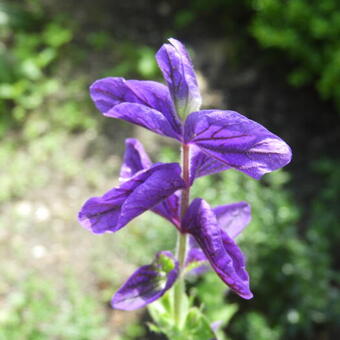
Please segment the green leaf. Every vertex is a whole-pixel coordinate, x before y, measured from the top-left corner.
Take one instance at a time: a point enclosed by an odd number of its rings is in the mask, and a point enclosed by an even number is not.
[[[201,310],[193,306],[189,311],[186,322],[186,326],[185,330],[188,334],[187,339],[198,340],[208,340],[217,339],[216,336],[212,330],[209,322],[205,316],[203,315]]]
[[[149,327],[153,332],[165,334],[170,340],[208,340],[217,339],[210,326],[208,319],[202,313],[201,309],[192,306],[193,300],[188,298],[187,295],[183,296],[185,309],[185,318],[183,328],[179,329],[175,322],[172,307],[172,301],[173,295],[171,290],[170,292],[160,299],[148,306],[149,312],[155,324],[150,324]]]
[[[172,302],[172,296],[171,292],[166,293],[161,299],[159,299],[148,306],[148,310],[150,314],[151,317],[156,324],[159,330],[162,330],[164,333],[166,329],[170,329],[174,327],[174,321],[172,315],[172,305],[171,300]]]

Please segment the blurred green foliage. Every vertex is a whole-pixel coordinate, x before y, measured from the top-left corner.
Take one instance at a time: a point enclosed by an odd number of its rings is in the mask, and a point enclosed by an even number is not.
[[[113,42],[112,47],[117,46],[118,56],[119,60],[116,65],[112,68],[106,70],[103,76],[110,76],[113,74],[124,77],[129,76],[138,75],[139,78],[143,78],[147,79],[154,78],[160,74],[159,70],[154,57],[154,50],[149,47],[145,46],[139,46],[136,48],[135,44],[128,42]]]
[[[168,339],[177,340],[187,339],[188,340],[201,340],[212,339],[214,335],[208,319],[205,315],[201,308],[194,306],[187,296],[183,296],[183,320],[185,317],[185,326],[180,329],[177,326],[174,321],[174,314],[172,300],[173,302],[172,291],[170,291],[159,300],[149,306],[148,309],[152,317],[152,319],[155,323],[149,324],[150,329],[154,332],[164,334],[166,335]]]
[[[255,12],[252,20],[251,31],[262,46],[283,51],[293,62],[294,67],[289,76],[291,84],[298,86],[313,83],[323,98],[332,98],[340,108],[340,42],[339,38],[340,32],[340,2],[336,0],[325,0],[321,1],[299,0],[289,1],[279,0],[256,0],[252,2]]]
[[[212,0],[208,1],[204,0],[188,0],[185,6],[178,9],[174,19],[174,24],[179,31],[191,25],[195,25],[197,21],[202,20],[203,17],[211,23],[210,31],[214,32],[215,30],[230,34],[237,31],[239,35],[243,33],[243,29],[240,25],[240,22],[247,19],[250,11],[250,0],[243,1],[227,0]]]
[[[323,99],[332,99],[340,110],[340,2],[336,0],[294,0],[290,1],[280,0],[247,0],[243,1],[225,0],[206,1],[202,0],[190,0],[184,8],[179,9],[175,16],[174,23],[179,31],[195,24],[203,18],[211,22],[211,31],[223,32],[229,39],[233,39],[233,45],[243,48],[248,44],[250,35],[254,37],[267,53],[267,63],[270,59],[274,65],[280,65],[284,59],[285,63],[290,62],[290,71],[287,76],[290,84],[297,87],[305,85],[311,85],[315,87]],[[235,58],[239,58],[240,51],[235,51]],[[283,53],[274,54],[269,51],[278,51]],[[245,53],[248,50],[241,50]]]
[[[50,97],[62,89],[62,79],[50,77],[50,73],[61,54],[63,48],[72,38],[72,30],[64,26],[61,18],[56,17],[54,21],[49,22],[38,12],[28,12],[21,8],[9,5],[0,4],[0,37],[1,41],[0,48],[0,135],[3,135],[8,127],[21,125],[27,119],[29,114],[44,105],[48,109]],[[77,121],[81,121],[78,116]]]
[[[61,287],[47,280],[43,280],[36,275],[31,275],[12,291],[7,298],[5,304],[0,313],[0,340],[10,339],[41,340],[54,338],[57,339],[74,339],[81,340],[104,339],[107,334],[107,330],[104,325],[105,318],[105,314],[98,299],[94,296],[89,295],[79,289],[77,282],[73,278],[67,277],[65,281],[65,292],[60,292]]]

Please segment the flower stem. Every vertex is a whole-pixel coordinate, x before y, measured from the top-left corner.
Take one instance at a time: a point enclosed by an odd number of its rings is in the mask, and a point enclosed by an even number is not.
[[[174,319],[178,327],[181,328],[183,325],[183,297],[185,293],[185,283],[184,278],[182,274],[185,262],[187,243],[187,235],[184,233],[178,232],[177,245],[177,251],[176,255],[179,263],[179,277],[177,282],[174,288]],[[185,182],[187,186],[182,190],[181,201],[181,218],[182,220],[187,209],[189,205],[190,193],[190,154],[189,145],[182,144],[182,175]]]

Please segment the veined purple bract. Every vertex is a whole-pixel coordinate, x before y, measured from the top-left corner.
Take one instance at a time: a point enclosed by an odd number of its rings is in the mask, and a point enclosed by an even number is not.
[[[234,239],[251,222],[250,207],[246,202],[242,202],[211,208],[207,202],[200,198],[189,201],[189,191],[196,178],[232,168],[258,180],[265,174],[285,166],[291,159],[291,150],[283,140],[259,124],[234,111],[216,110],[200,110],[201,97],[195,73],[188,53],[182,43],[174,39],[169,39],[169,43],[164,44],[156,54],[156,58],[167,85],[152,81],[126,80],[122,78],[105,78],[97,81],[90,87],[90,94],[97,108],[104,116],[123,120],[143,127],[163,136],[178,140],[184,151],[182,167],[176,163],[165,164],[157,163],[153,164],[140,142],[135,139],[127,139],[124,159],[120,174],[120,185],[110,190],[102,196],[89,199],[83,206],[79,214],[79,222],[94,233],[115,232],[127,225],[131,220],[147,210],[151,210],[163,217],[177,228],[182,243],[176,257],[169,250],[158,253],[153,263],[142,267],[135,272],[113,297],[112,304],[114,308],[129,310],[142,307],[161,297],[187,272],[200,272],[209,265],[231,289],[244,299],[250,299],[253,295],[250,290],[245,258]],[[185,251],[187,235],[189,235],[189,250]]]

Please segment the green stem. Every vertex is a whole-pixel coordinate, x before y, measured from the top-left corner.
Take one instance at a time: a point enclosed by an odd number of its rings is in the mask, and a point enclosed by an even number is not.
[[[187,235],[184,233],[178,232],[177,245],[177,251],[176,256],[179,263],[179,277],[177,282],[174,288],[174,318],[177,325],[180,329],[183,325],[183,297],[185,293],[185,283],[184,278],[182,274],[185,262],[187,243]],[[189,205],[190,193],[190,154],[189,145],[182,144],[182,175],[185,182],[187,186],[182,190],[181,201],[181,217],[182,220]]]

